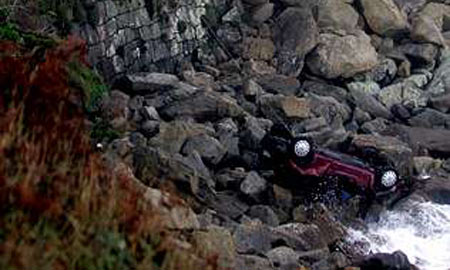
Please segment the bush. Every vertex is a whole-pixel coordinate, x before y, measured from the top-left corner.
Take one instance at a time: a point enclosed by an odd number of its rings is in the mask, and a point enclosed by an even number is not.
[[[12,42],[0,42],[0,125],[0,269],[180,269],[215,269],[214,265],[209,267],[204,259],[193,260],[193,255],[200,253],[193,249],[181,249],[174,245],[176,235],[165,228],[163,216],[160,211],[141,200],[142,196],[129,175],[123,173],[114,175],[106,169],[100,156],[91,150],[89,137],[84,126],[85,101],[91,99],[81,88],[69,86],[71,71],[67,64],[76,62],[80,67],[81,81],[92,81],[84,67],[84,42],[72,37],[50,49],[35,48],[31,50]]]

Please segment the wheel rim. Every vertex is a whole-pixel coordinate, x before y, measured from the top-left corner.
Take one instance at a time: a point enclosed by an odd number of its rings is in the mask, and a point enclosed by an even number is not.
[[[391,187],[392,186],[396,183],[397,179],[397,175],[395,171],[391,170],[384,172],[381,178],[381,182],[383,186],[387,187]]]
[[[311,147],[310,143],[306,140],[300,140],[295,143],[295,145],[294,150],[296,155],[299,157],[304,157],[308,155],[311,149]]]

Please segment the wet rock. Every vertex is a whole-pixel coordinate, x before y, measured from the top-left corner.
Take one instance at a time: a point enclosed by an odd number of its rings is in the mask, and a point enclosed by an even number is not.
[[[266,180],[259,176],[259,174],[255,171],[250,171],[240,186],[240,191],[244,194],[249,197],[257,200],[266,189],[267,188],[267,184]]]
[[[295,95],[298,91],[301,85],[299,81],[294,77],[292,77],[276,74],[272,75],[264,76],[257,78],[257,83],[266,91],[270,93],[278,94],[291,95]]]
[[[219,213],[221,215],[228,217],[232,219],[236,219],[239,217],[249,209],[249,206],[238,198],[235,192],[231,191],[224,191],[220,192],[217,192],[217,194],[207,200],[209,206]]]
[[[393,0],[382,0],[378,1],[364,0],[360,0],[364,16],[369,26],[373,31],[382,36],[394,36],[407,30],[408,24],[407,20],[406,15],[401,12]]]
[[[275,227],[279,225],[279,220],[277,216],[270,206],[264,205],[256,205],[251,207],[248,213],[249,216],[255,219],[258,219],[264,223],[270,226]]]
[[[226,153],[226,150],[218,140],[212,137],[205,134],[202,134],[190,137],[185,141],[185,142],[181,150],[182,153],[186,155],[194,151],[197,151],[206,164],[217,165],[222,159]]]
[[[351,95],[352,99],[353,102],[362,110],[370,114],[375,117],[381,117],[386,119],[390,119],[392,116],[391,112],[384,106],[373,96],[362,91],[362,90],[355,88],[349,88],[349,91]]]
[[[162,73],[138,73],[126,75],[120,79],[114,84],[118,87],[123,90],[132,95],[143,94],[147,94],[152,93],[156,91],[164,91],[176,87],[179,81],[178,77],[174,75],[170,74]]]
[[[181,149],[187,138],[202,134],[214,135],[214,130],[204,125],[195,123],[189,123],[182,121],[174,121],[170,122],[161,122],[159,129],[159,133],[154,137],[149,140],[149,145],[152,146],[157,147],[169,153],[179,153]]]
[[[441,128],[445,128],[450,129],[450,115],[443,113],[439,111],[428,108],[424,108],[413,112],[414,116],[408,119],[408,124],[412,126],[428,128],[434,128],[436,127]]]
[[[359,17],[358,13],[352,6],[352,1],[333,0],[329,1],[324,1],[324,3],[318,6],[318,14],[317,23],[320,28],[330,28],[341,29],[349,31],[352,31],[357,28]]]
[[[234,269],[236,263],[235,256],[236,249],[230,232],[226,229],[221,227],[215,226],[209,226],[206,231],[195,231],[192,236],[194,245],[197,246],[197,250],[201,251],[200,256],[209,256],[213,254],[217,255],[217,263],[219,268],[226,269]]]
[[[253,255],[237,255],[236,260],[236,269],[257,270],[272,270],[273,268],[272,264],[271,263],[268,259]]]
[[[185,98],[187,99],[178,100],[161,108],[159,112],[164,119],[174,119],[182,117],[191,117],[199,121],[211,121],[228,117],[236,117],[244,113],[244,110],[237,104],[235,100],[225,95],[209,91],[201,91],[191,96]]]
[[[316,225],[319,228],[321,241],[325,242],[327,246],[329,246],[334,243],[340,240],[345,236],[346,232],[345,228],[335,217],[331,211],[326,208],[323,204],[316,204],[312,210],[312,216],[310,220],[311,223]]]
[[[413,162],[414,170],[417,174],[421,175],[430,175],[431,172],[435,171],[441,167],[442,165],[442,161],[437,159],[433,159],[432,157],[424,156],[417,156],[413,158]]]
[[[266,255],[270,262],[276,267],[280,267],[284,265],[295,265],[299,266],[298,257],[298,253],[296,252],[291,248],[283,246],[282,246],[275,248],[267,252]]]
[[[310,117],[311,113],[310,106],[306,99],[302,98],[298,98],[294,96],[272,95],[263,95],[259,100],[259,107],[263,115],[274,122],[283,122],[284,119],[304,119]]]
[[[382,269],[391,269],[396,270],[411,269],[412,267],[407,256],[402,251],[397,251],[391,254],[387,253],[378,253],[366,256],[361,262],[355,264],[363,269],[369,269],[373,268]]]
[[[377,53],[370,42],[370,38],[362,31],[356,30],[354,35],[341,35],[333,33],[326,33],[320,34],[319,43],[315,50],[308,56],[306,62],[311,71],[315,74],[330,79],[341,77],[348,78],[353,76],[358,73],[370,70],[378,64]],[[353,56],[358,55],[358,57]]]
[[[277,17],[274,33],[274,38],[276,47],[278,64],[277,68],[278,72],[282,74],[297,77],[301,72],[304,65],[304,57],[317,45],[319,33],[317,26],[310,9],[306,8],[288,8]],[[302,28],[302,32],[298,30]]]

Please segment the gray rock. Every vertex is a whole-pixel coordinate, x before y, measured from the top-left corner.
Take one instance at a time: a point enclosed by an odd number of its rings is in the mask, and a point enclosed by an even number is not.
[[[248,4],[254,6],[258,6],[269,2],[269,0],[242,0],[243,3]]]
[[[435,45],[427,43],[422,44],[420,43],[408,43],[401,45],[396,48],[398,50],[406,56],[412,63],[414,67],[420,67],[428,65],[433,65],[435,61],[439,51]]]
[[[275,46],[272,40],[268,38],[264,38],[244,37],[242,44],[241,43],[242,49],[242,58],[246,60],[252,59],[254,60],[269,61],[273,58],[275,51]]]
[[[298,253],[296,252],[291,248],[283,246],[282,246],[275,248],[266,253],[267,258],[269,259],[272,264],[279,267],[283,265],[299,265],[298,258]]]
[[[442,160],[433,158],[428,156],[415,156],[413,159],[413,166],[414,170],[417,175],[431,175],[440,168],[441,168],[442,164]]]
[[[337,101],[342,102],[347,102],[349,97],[348,92],[343,88],[330,84],[324,83],[326,82],[312,81],[306,81],[303,83],[302,90],[306,93],[311,93],[322,96],[329,96],[334,97]]]
[[[219,172],[216,176],[216,181],[217,185],[216,190],[219,188],[224,189],[236,189],[238,188],[240,183],[244,180],[248,173],[242,168],[238,168],[232,169],[228,168]]]
[[[387,58],[382,60],[381,60],[377,66],[366,74],[369,79],[381,84],[384,85],[391,83],[394,78],[396,77],[397,73],[397,66],[393,59]]]
[[[354,110],[353,115],[353,120],[356,121],[357,124],[360,125],[364,124],[364,123],[369,121],[373,119],[372,118],[369,113],[368,113],[364,111],[358,107],[357,106]]]
[[[246,80],[243,86],[243,92],[244,96],[248,99],[253,100],[257,97],[256,96],[260,95],[264,93],[264,91],[260,85],[252,79],[248,79],[250,80]]]
[[[291,128],[293,133],[304,133],[308,132],[319,131],[325,128],[329,125],[328,121],[322,116],[318,117],[312,118],[311,119],[307,119],[298,123],[294,123]]]
[[[399,104],[406,105],[413,108],[421,106],[425,106],[427,101],[424,91],[419,88],[411,81],[405,81],[400,83],[399,83],[388,86],[382,89],[377,95],[379,100],[390,110],[394,104]]]
[[[222,159],[226,153],[225,147],[216,139],[212,137],[205,134],[200,134],[187,138],[181,150],[182,153],[186,155],[196,150],[200,155],[202,159],[206,164],[217,165]]]
[[[316,131],[299,134],[295,133],[294,135],[299,136],[303,136],[313,138],[315,143],[323,147],[334,149],[338,149],[341,144],[346,141],[350,134],[342,125],[331,125],[323,129]]]
[[[278,66],[277,67],[278,72],[282,74],[296,77],[301,73],[304,63],[303,61],[305,56],[317,45],[319,33],[317,26],[310,9],[306,8],[302,9],[298,8],[288,8],[279,15],[275,25],[274,37],[277,53]],[[302,28],[302,32],[298,30]]]
[[[211,89],[216,89],[219,87],[215,84],[215,80],[213,76],[205,72],[196,72],[192,70],[187,70],[182,72],[182,78],[188,83],[194,86],[202,88]]]
[[[217,136],[217,137],[220,142],[225,148],[227,152],[228,155],[233,156],[238,156],[239,154],[239,138],[237,132],[238,132],[238,128],[231,118],[227,118],[223,120],[216,124]]]
[[[261,254],[266,252],[270,250],[272,241],[271,233],[270,228],[266,226],[259,222],[252,222],[249,224],[242,224],[237,227],[233,235],[234,240],[236,245],[236,252],[243,254]]]
[[[444,45],[445,43],[442,33],[444,22],[444,17],[448,17],[450,13],[450,9],[447,5],[443,4],[435,3],[428,3],[413,19],[412,24],[411,39],[421,42],[428,42],[433,43],[439,45]]]
[[[179,81],[179,79],[175,75],[162,73],[138,73],[126,75],[120,79],[116,82],[116,86],[133,95],[141,94],[145,94],[152,93],[156,91],[164,91],[176,87]]]
[[[272,16],[274,12],[274,4],[272,3],[267,3],[256,6],[250,11],[251,20],[256,24],[260,24],[263,23],[272,17]]]
[[[428,108],[427,108],[414,112],[414,116],[408,119],[408,124],[412,126],[428,128],[443,128],[450,129],[450,115],[443,113],[439,111]]]
[[[401,11],[408,15],[416,12],[422,8],[426,3],[428,1],[424,0],[394,0],[394,1],[397,5]]]
[[[244,194],[252,198],[257,199],[267,188],[267,184],[266,180],[259,176],[259,174],[255,171],[250,171],[240,186],[240,191]]]
[[[431,107],[441,112],[446,113],[449,111],[450,106],[450,94],[446,94],[441,96],[433,97],[431,98],[429,104],[430,102]]]
[[[428,92],[433,95],[439,95],[444,93],[450,90],[450,51],[442,51],[442,54],[440,58],[440,63],[436,70],[432,73],[434,73],[433,79],[427,87],[427,92]]]
[[[273,268],[272,264],[271,263],[268,259],[253,255],[237,255],[236,260],[236,269],[257,270],[272,270]]]
[[[228,217],[232,219],[236,219],[241,216],[249,209],[248,205],[239,199],[234,191],[221,191],[223,192],[218,192],[212,197],[207,199],[207,204],[219,214],[223,216]]]
[[[239,134],[241,144],[244,148],[254,150],[259,150],[261,147],[260,143],[263,137],[265,136],[267,128],[264,128],[258,120],[257,118],[251,117],[246,117],[245,122],[241,131]]]
[[[359,91],[369,95],[374,95],[380,92],[381,88],[380,87],[376,82],[372,81],[361,81],[357,82],[352,82],[348,84],[347,83],[347,88],[351,91]]]
[[[362,110],[370,114],[375,117],[380,117],[384,118],[389,119],[392,117],[391,112],[384,106],[373,96],[362,91],[362,90],[355,88],[349,88],[353,103]]]
[[[262,76],[257,79],[257,83],[266,91],[270,93],[278,94],[291,95],[296,95],[299,90],[301,85],[299,81],[295,77],[291,77],[277,74]]]
[[[311,109],[313,114],[319,117],[324,117],[328,124],[335,126],[340,126],[345,122],[350,119],[351,113],[351,109],[344,103],[338,102],[335,98],[327,96],[322,96],[310,94],[306,97]]]
[[[152,120],[159,121],[161,120],[159,115],[155,107],[151,106],[145,106],[141,108],[140,112],[144,119],[148,120]]]
[[[308,55],[306,63],[312,72],[317,75],[330,79],[341,77],[348,78],[353,76],[358,73],[370,70],[378,64],[377,53],[370,42],[370,38],[362,31],[356,30],[354,35],[342,35],[334,33],[326,33],[320,34],[319,43],[315,50],[310,54]],[[354,55],[358,55],[358,57],[354,57]]]
[[[165,122],[160,123],[159,132],[156,136],[149,140],[149,145],[152,146],[157,147],[169,153],[179,153],[181,149],[187,138],[202,134],[214,135],[214,130],[204,125],[200,124],[183,122],[184,121],[175,121],[167,123]]]
[[[412,167],[412,151],[410,147],[405,143],[394,137],[384,135],[388,134],[386,131],[381,134],[385,136],[375,135],[355,135],[352,141],[352,145],[359,149],[363,149],[367,147],[373,147],[379,150],[382,158],[385,158],[390,161],[397,170],[403,177],[407,177],[411,175]]]
[[[272,95],[263,95],[259,100],[258,104],[261,111],[263,115],[274,122],[282,122],[286,119],[303,119],[311,117],[311,111],[310,106],[307,100],[303,98],[298,98],[294,96]]]
[[[326,208],[323,204],[318,204],[313,207],[312,213],[312,218],[310,222],[318,227],[320,231],[320,235],[321,241],[325,242],[327,246],[329,246],[334,243],[343,239],[346,234],[346,230],[344,226],[337,220],[331,211]]]
[[[360,0],[361,5],[363,10],[363,14],[368,24],[373,31],[382,36],[393,36],[399,33],[406,32],[408,25],[407,18],[405,14],[401,12],[393,0],[381,0],[377,1],[365,0]]]
[[[369,134],[379,134],[383,132],[387,127],[389,123],[389,121],[385,119],[381,118],[377,118],[373,120],[365,123],[361,125],[361,129],[364,133]]]
[[[139,129],[139,130],[146,138],[150,138],[157,134],[159,131],[160,123],[159,121],[151,120],[147,120],[142,123]]]
[[[238,105],[234,99],[225,95],[210,91],[200,91],[195,94],[184,99],[176,101],[161,108],[159,112],[162,117],[166,119],[174,119],[182,117],[191,117],[199,121],[212,121],[228,117],[236,117],[243,114],[244,110]]]
[[[298,253],[298,259],[303,262],[305,262],[309,264],[312,264],[317,262],[323,259],[328,259],[330,256],[330,252],[328,248],[320,248],[322,249],[317,249],[309,251],[301,252]]]
[[[249,216],[253,218],[258,219],[264,223],[270,226],[275,227],[279,225],[279,221],[278,217],[272,209],[272,208],[266,205],[256,205],[251,207],[248,213]]]
[[[305,251],[313,249],[317,249],[326,247],[326,240],[322,237],[320,229],[317,225],[311,224],[290,223],[279,226],[273,229],[273,238],[281,242],[282,240],[288,246],[292,248],[297,251]]]
[[[320,28],[327,28],[342,29],[350,32],[357,28],[359,17],[358,13],[352,6],[352,1],[334,0],[329,1],[324,1],[324,3],[318,6],[318,14],[317,23]]]

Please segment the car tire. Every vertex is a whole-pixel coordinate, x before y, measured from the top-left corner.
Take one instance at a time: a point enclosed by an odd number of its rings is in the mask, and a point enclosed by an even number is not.
[[[300,137],[298,138],[294,138],[293,142],[291,146],[292,155],[297,163],[303,165],[310,163],[313,159],[314,158],[315,146],[312,140],[308,138]]]
[[[398,183],[399,179],[399,175],[397,171],[391,166],[382,166],[377,168],[376,167],[375,177],[375,181],[376,181],[375,185],[377,190],[382,191],[390,190],[391,189]]]

